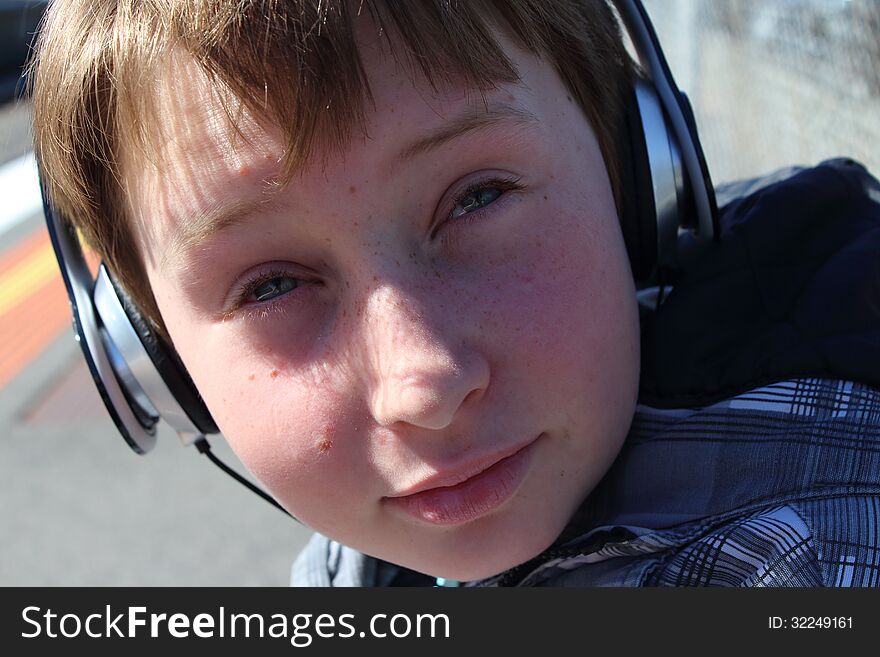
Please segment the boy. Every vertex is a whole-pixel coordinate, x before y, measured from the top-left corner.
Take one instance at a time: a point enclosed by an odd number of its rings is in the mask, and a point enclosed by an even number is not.
[[[809,451],[818,461],[747,480],[738,450],[686,427],[677,443],[654,429],[718,416],[717,400],[798,375],[856,375],[855,370],[798,360],[734,375],[696,363],[709,382],[670,380],[659,360],[678,335],[676,312],[692,318],[706,272],[682,276],[667,304],[643,325],[641,401],[663,406],[703,395],[708,411],[635,412],[640,383],[639,321],[634,281],[618,217],[625,203],[619,124],[634,75],[610,10],[604,3],[249,3],[55,3],[40,43],[35,88],[35,136],[49,196],[102,256],[158,332],[170,339],[217,424],[240,458],[290,512],[323,535],[301,560],[296,582],[341,585],[423,583],[417,574],[487,583],[586,584],[835,584],[846,567],[850,584],[877,584],[877,550],[850,523],[836,520],[827,532],[843,532],[852,550],[825,555],[826,509],[797,505],[817,497],[877,522],[876,391],[849,383],[830,416],[865,458],[830,478],[822,464],[835,455]],[[757,397],[777,420],[793,415],[779,386],[721,404],[738,410]],[[744,451],[785,460],[792,451],[771,452],[756,429]],[[825,411],[823,403],[794,384],[806,405]],[[760,487],[778,474],[787,485]],[[870,366],[860,383],[877,385]],[[710,264],[729,257],[724,250],[711,253]],[[729,339],[726,354],[745,353]]]

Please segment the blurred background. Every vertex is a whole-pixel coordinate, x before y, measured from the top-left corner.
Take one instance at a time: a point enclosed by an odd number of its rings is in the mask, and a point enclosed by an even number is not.
[[[756,175],[793,164],[812,165],[826,158],[846,155],[865,164],[876,176],[880,170],[880,0],[644,0],[676,80],[687,93],[694,108],[707,161],[715,183]]]
[[[165,428],[153,453],[143,458],[129,451],[106,415],[72,337],[68,304],[43,224],[30,142],[30,101],[21,95],[21,68],[45,2],[0,1],[0,319],[0,585],[101,585],[124,586],[179,585],[286,585],[291,562],[310,533],[227,478]],[[757,175],[791,164],[811,165],[830,157],[849,155],[880,173],[880,0],[645,0],[676,78],[692,99],[709,165],[716,182]],[[222,440],[214,440],[215,452],[244,472]]]

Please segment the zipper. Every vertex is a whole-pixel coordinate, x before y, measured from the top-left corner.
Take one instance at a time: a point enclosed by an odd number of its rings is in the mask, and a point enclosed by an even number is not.
[[[601,532],[582,543],[572,546],[552,546],[535,557],[507,571],[498,577],[496,585],[500,587],[511,587],[520,585],[526,577],[543,563],[548,561],[589,554],[599,551],[607,545],[613,543],[619,543],[637,538],[636,534],[629,530],[622,527],[615,527]]]

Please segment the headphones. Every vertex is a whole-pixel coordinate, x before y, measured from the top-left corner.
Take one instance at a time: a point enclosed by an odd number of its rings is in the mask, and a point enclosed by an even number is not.
[[[155,426],[163,419],[177,432],[184,444],[193,444],[216,465],[281,510],[272,498],[218,460],[211,452],[205,435],[219,433],[217,426],[175,351],[152,328],[103,264],[93,279],[75,230],[58,216],[42,185],[46,223],[71,303],[74,332],[100,396],[122,437],[136,453],[145,454],[155,446]],[[620,139],[623,203],[621,223],[636,282],[649,280],[657,272],[676,266],[679,234],[689,232],[702,240],[719,240],[717,208],[714,193],[689,102],[675,84],[648,16],[639,0],[614,0],[646,76],[637,80],[628,103]]]
[[[658,277],[682,263],[681,235],[689,234],[703,242],[720,240],[718,212],[714,189],[699,139],[691,105],[686,95],[676,85],[652,25],[640,0],[613,0],[634,46],[640,64],[647,77],[638,77],[625,111],[622,132],[619,136],[622,183],[621,225],[635,280],[640,283]]]

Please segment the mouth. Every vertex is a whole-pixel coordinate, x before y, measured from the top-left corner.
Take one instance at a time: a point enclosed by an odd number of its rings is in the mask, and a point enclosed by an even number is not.
[[[534,447],[543,434],[528,443],[495,455],[487,459],[469,464],[454,471],[438,473],[397,494],[383,498],[385,504],[423,521],[436,525],[454,525],[469,522],[485,515],[499,507],[514,495],[528,474]]]

